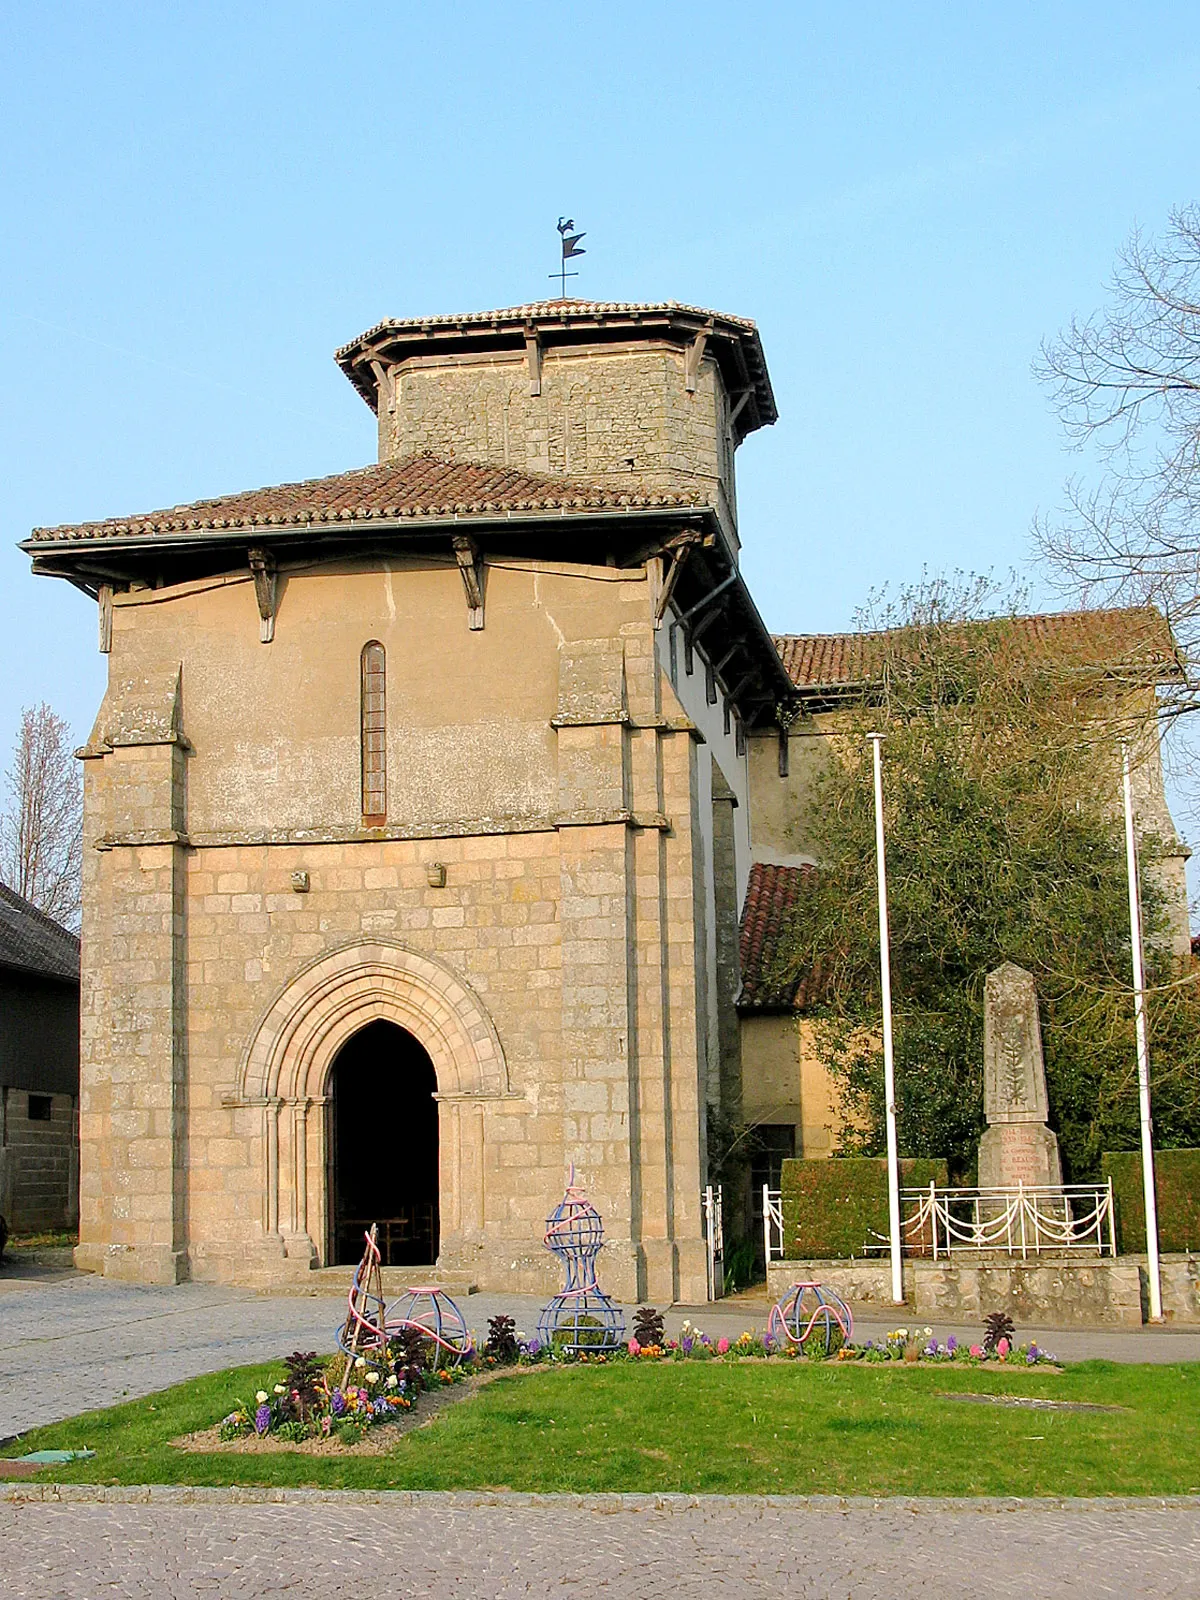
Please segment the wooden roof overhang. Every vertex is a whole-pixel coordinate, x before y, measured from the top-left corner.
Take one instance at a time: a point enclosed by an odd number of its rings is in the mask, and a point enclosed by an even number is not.
[[[662,612],[690,643],[701,640],[728,697],[747,727],[774,724],[776,706],[794,699],[795,690],[735,562],[712,507],[675,507],[521,511],[318,521],[84,538],[35,538],[19,546],[30,556],[34,573],[64,578],[95,599],[104,587],[121,589],[140,582],[155,588],[268,564],[277,570],[380,555],[434,555],[462,563],[464,542],[481,559],[507,556],[634,568],[661,555],[664,574]]]
[[[549,349],[600,344],[636,343],[659,338],[688,352],[693,369],[707,350],[716,360],[732,402],[735,442],[777,420],[778,414],[759,335],[753,322],[675,303],[635,305],[568,301],[552,301],[500,311],[424,319],[385,320],[338,350],[334,358],[373,411],[378,411],[381,384],[388,383],[390,370],[415,357],[483,355],[504,352],[527,356],[532,378],[540,369],[541,355]]]

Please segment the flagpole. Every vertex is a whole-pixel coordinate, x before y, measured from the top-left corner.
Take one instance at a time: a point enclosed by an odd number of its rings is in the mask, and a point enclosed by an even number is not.
[[[1148,1038],[1145,1013],[1143,936],[1137,860],[1137,849],[1132,806],[1129,745],[1122,742],[1122,779],[1133,978],[1143,1186],[1148,1262],[1149,1296],[1149,1321],[1163,1321],[1150,1095]]]
[[[867,736],[872,740],[881,985],[885,1090],[885,1106],[892,1302],[898,1305],[904,1303],[900,1221],[899,1175],[891,999],[890,954],[882,793],[881,733],[872,733]]]

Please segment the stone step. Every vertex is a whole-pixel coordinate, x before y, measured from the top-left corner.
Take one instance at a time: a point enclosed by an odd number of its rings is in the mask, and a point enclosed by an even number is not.
[[[472,1295],[478,1292],[478,1286],[466,1272],[442,1271],[434,1265],[388,1266],[381,1268],[384,1296],[389,1302],[399,1297],[411,1288],[439,1287],[451,1295]],[[321,1292],[335,1293],[340,1290],[348,1294],[353,1281],[355,1267],[342,1265],[316,1269],[305,1275],[305,1283]]]

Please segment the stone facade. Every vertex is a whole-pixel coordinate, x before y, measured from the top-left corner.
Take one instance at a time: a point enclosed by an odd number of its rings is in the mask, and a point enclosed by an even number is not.
[[[539,1240],[543,1220],[571,1162],[607,1220],[606,1282],[626,1297],[696,1295],[704,1274],[699,1228],[709,972],[705,956],[705,849],[698,768],[712,760],[658,668],[647,574],[510,561],[489,570],[490,628],[468,633],[458,572],[447,562],[289,571],[274,644],[258,644],[248,582],[205,582],[117,597],[110,688],[87,753],[88,878],[85,913],[82,1264],[154,1282],[192,1277],[265,1281],[328,1259],[325,1105],[328,1070],[340,1044],[369,1019],[390,1017],[426,1045],[438,1074],[443,1265],[513,1289],[544,1287],[555,1275]],[[365,640],[383,643],[389,680],[389,827],[358,825],[357,669]],[[445,886],[430,887],[428,866],[443,865]]]
[[[135,518],[34,533],[34,566],[96,592],[109,686],[86,748],[79,1265],[133,1281],[275,1284],[344,1258],[347,1051],[371,1029],[409,1041],[429,1068],[437,1150],[416,1149],[392,1056],[378,1056],[379,1114],[361,1116],[361,1160],[382,1174],[430,1165],[440,1270],[493,1289],[545,1291],[559,1282],[541,1233],[572,1169],[605,1219],[604,1287],[624,1300],[703,1300],[707,1276],[701,1212],[710,1119],[795,1121],[800,1155],[828,1138],[828,1084],[793,1071],[806,1033],[775,1017],[739,1025],[737,925],[753,861],[803,858],[794,827],[796,777],[780,777],[776,711],[795,691],[739,573],[733,450],[748,431],[774,421],[774,403],[754,325],[675,304],[623,307],[562,301],[457,319],[380,324],[337,356],[379,419],[380,465]]]
[[[679,671],[672,639],[683,612],[733,568],[732,424],[720,365],[701,349],[625,337],[544,352],[538,395],[509,351],[409,354],[392,365],[379,399],[382,455],[417,459],[421,484],[462,460],[638,486],[638,522],[617,496],[577,502],[628,517],[628,529],[571,512],[487,538],[424,507],[401,529],[319,541],[303,526],[261,553],[257,527],[224,554],[225,516],[175,565],[152,549],[153,522],[57,533],[121,542],[129,572],[101,601],[110,684],[86,748],[79,1265],[133,1281],[279,1283],[336,1259],[336,1067],[342,1047],[370,1024],[391,1023],[422,1046],[436,1076],[438,1269],[487,1287],[540,1292],[558,1281],[540,1235],[572,1168],[605,1219],[604,1285],[622,1299],[696,1300],[706,1293],[701,1203],[709,1109],[740,1102],[736,922],[750,862],[744,710],[701,652]],[[746,622],[722,614],[707,647],[729,653],[729,629],[742,629],[741,653],[782,671],[752,607]],[[392,1131],[363,1128],[362,1161],[405,1162],[403,1118]],[[366,655],[371,658],[371,785],[367,802]],[[520,480],[517,524],[539,482]]]

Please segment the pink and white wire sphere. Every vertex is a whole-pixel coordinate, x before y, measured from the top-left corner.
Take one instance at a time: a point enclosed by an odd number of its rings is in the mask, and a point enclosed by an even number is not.
[[[829,1357],[853,1337],[853,1318],[850,1309],[836,1292],[814,1281],[801,1281],[792,1285],[785,1296],[772,1307],[768,1321],[768,1336],[782,1346],[786,1344],[802,1349],[806,1355]]]

